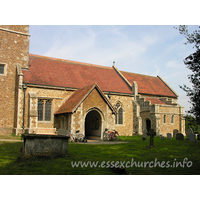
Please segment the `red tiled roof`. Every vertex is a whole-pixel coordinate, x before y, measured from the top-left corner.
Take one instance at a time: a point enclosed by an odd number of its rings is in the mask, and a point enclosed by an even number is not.
[[[146,101],[150,101],[152,105],[153,104],[155,104],[168,105],[161,100],[156,98],[146,98],[145,97]]]
[[[53,86],[75,88],[82,88],[88,85],[92,85],[95,81],[103,91],[108,91],[112,92],[132,94],[132,92],[130,88],[127,84],[117,73],[112,67],[106,67],[95,65],[84,63],[72,61],[41,56],[30,54],[29,57],[29,70],[22,70],[24,77],[24,82],[31,84],[36,84],[40,85]]]
[[[113,112],[113,113],[117,113],[117,112],[114,107],[113,107],[109,101],[105,96],[97,84],[96,83],[91,85],[90,85],[83,88],[77,90],[62,104],[54,114],[57,115],[55,114],[71,113],[75,111],[76,109],[80,104],[95,87],[100,93],[106,102]]]
[[[54,114],[71,113],[84,98],[88,93],[95,85],[95,84],[91,85],[85,87],[81,89],[76,90],[66,101],[62,104]]]
[[[138,93],[141,94],[147,94],[163,96],[173,97],[177,97],[177,96],[162,80],[158,77],[149,76],[145,75],[138,74],[126,72],[121,71],[121,72],[126,79],[127,79],[132,86],[134,80],[135,82],[136,80],[138,87]]]

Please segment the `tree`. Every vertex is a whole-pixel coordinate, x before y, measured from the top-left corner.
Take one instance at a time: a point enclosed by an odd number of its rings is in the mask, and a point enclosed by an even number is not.
[[[187,67],[189,69],[193,72],[191,75],[188,75],[189,80],[192,84],[192,88],[189,87],[185,85],[179,87],[182,89],[186,92],[192,106],[188,112],[189,113],[193,115],[199,124],[200,124],[200,25],[198,30],[193,31],[190,35],[188,32],[188,27],[184,25],[180,25],[179,28],[179,30],[180,34],[184,35],[187,41],[183,44],[194,44],[194,48],[197,50],[184,59],[184,63]]]
[[[190,115],[183,116],[185,117],[185,131],[189,129],[189,128],[193,128],[191,129],[195,132],[198,132],[200,135],[200,125],[198,125],[198,124],[194,117]]]

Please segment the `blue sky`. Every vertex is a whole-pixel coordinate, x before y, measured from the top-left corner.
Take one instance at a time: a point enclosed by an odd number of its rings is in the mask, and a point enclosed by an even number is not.
[[[23,0],[13,1],[8,0],[1,2],[1,11],[0,24],[30,24],[30,53],[96,64],[108,66],[112,67],[112,62],[116,61],[117,69],[138,73],[156,76],[159,75],[179,94],[179,103],[187,110],[189,105],[185,92],[180,89],[179,85],[185,84],[189,85],[187,77],[190,72],[183,63],[183,59],[193,52],[192,46],[183,44],[185,40],[172,25],[187,24],[199,24],[199,1],[195,0],[186,1],[162,0],[144,0],[140,1],[128,0],[119,1],[115,0],[103,0],[99,1],[85,0],[64,0],[51,1],[43,0],[27,1]],[[131,191],[131,188],[137,188],[136,195],[141,199],[141,194],[145,195],[143,187],[137,187],[146,181],[146,177],[137,176],[130,184],[125,184],[120,188],[122,192],[117,193],[119,197],[130,198],[129,192],[122,191]],[[153,177],[157,190],[162,195],[164,186],[168,187],[169,180],[163,179],[163,177]],[[170,185],[182,190],[185,178],[180,177]],[[85,176],[82,180],[73,178],[67,182],[81,185],[85,185]],[[89,180],[94,182],[94,192],[101,182],[105,181],[105,177],[97,177],[103,180]],[[131,179],[129,178],[123,180],[116,177],[115,183],[120,180],[130,183]],[[71,185],[65,184],[60,184],[59,189],[64,189]],[[151,192],[152,187],[145,187],[146,195]],[[51,186],[52,182],[43,182],[41,186]],[[57,24],[69,26],[42,26],[41,25],[50,25]],[[115,26],[90,26],[92,25],[117,25]],[[103,195],[109,195],[109,192],[103,191]],[[118,25],[135,25],[133,26],[116,26]],[[198,26],[191,26],[190,29],[194,29]],[[11,183],[19,184],[18,178],[17,181]],[[151,25],[149,26],[134,26],[136,25]],[[193,177],[188,181],[195,181]],[[82,190],[81,196],[86,191]],[[127,190],[128,185],[132,187]],[[86,26],[76,26],[78,25],[88,25]],[[55,193],[56,198],[59,193]],[[63,181],[59,179],[57,182]]]
[[[31,4],[24,0],[14,1],[7,0],[1,3],[2,8],[1,13],[0,24],[30,24],[30,53],[96,64],[108,66],[112,66],[114,60],[118,69],[131,72],[155,76],[159,75],[178,93],[180,105],[185,107],[185,111],[189,109],[190,105],[184,91],[178,87],[184,84],[191,86],[186,76],[191,73],[183,63],[184,58],[193,52],[192,45],[184,45],[185,39],[177,30],[173,28],[174,24],[189,24],[189,30],[197,29],[198,26],[192,26],[199,23],[199,1],[195,0],[185,1],[177,1],[171,0],[165,1],[154,0],[150,1],[146,0],[140,1],[125,0],[121,1],[111,0],[103,0],[99,1],[85,0],[86,1],[76,0],[71,1],[67,0],[47,1],[36,0]],[[7,13],[9,7],[9,15]]]
[[[178,30],[174,29],[174,25],[102,25],[30,25],[30,53],[59,58],[95,64],[107,66],[111,67],[114,60],[117,68],[120,70],[154,76],[160,75],[179,95],[179,101],[180,105],[185,107],[185,110],[188,110],[190,106],[186,93],[179,88],[179,85],[185,84],[191,86],[186,76],[192,72],[187,69],[183,62],[183,59],[194,51],[193,46],[182,44],[186,41],[183,36],[179,34]],[[191,31],[199,27],[190,25],[188,30]]]

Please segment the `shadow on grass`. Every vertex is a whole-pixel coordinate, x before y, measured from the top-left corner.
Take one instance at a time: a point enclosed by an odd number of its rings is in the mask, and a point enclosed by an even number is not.
[[[117,144],[87,145],[82,145],[74,143],[69,143],[68,157],[48,157],[50,158],[34,157],[23,160],[20,150],[22,146],[22,142],[0,142],[0,174],[13,175],[17,174],[52,175],[50,174],[61,175],[91,175],[89,174],[98,175],[113,175],[117,174],[146,175],[174,175],[178,174],[183,175],[187,174],[194,175],[200,174],[200,160],[199,156],[200,150],[200,143],[192,143],[188,141],[165,140],[161,140],[158,137],[154,138],[154,144],[156,148],[150,149],[146,148],[149,143],[149,139],[146,141],[142,141],[140,136],[134,136],[130,137],[121,137],[121,141],[129,141],[130,143]],[[110,169],[110,167],[115,165],[117,166],[122,165],[122,170]],[[183,161],[185,161],[184,168],[183,165]],[[85,165],[81,167],[84,161]],[[94,165],[91,168],[92,161]],[[72,164],[78,165],[73,167]]]

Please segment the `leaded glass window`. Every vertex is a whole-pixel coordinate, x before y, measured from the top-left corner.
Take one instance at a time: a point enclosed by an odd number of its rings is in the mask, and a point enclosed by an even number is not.
[[[38,100],[38,121],[51,121],[51,101],[49,100],[40,100],[42,99]]]
[[[115,124],[119,123],[118,122],[118,114],[116,114],[115,117]]]
[[[49,101],[46,101],[45,106],[45,121],[51,121],[51,101],[47,100]]]
[[[121,107],[118,111],[119,121],[118,122],[119,124],[123,124],[123,111]]]
[[[115,107],[118,109],[120,106],[120,104],[118,102]]]
[[[115,124],[123,124],[123,111],[122,104],[121,103],[117,103],[115,106],[116,110],[117,110],[118,114],[115,115]]]
[[[43,102],[44,101],[40,100],[38,102],[38,121],[43,121]]]

